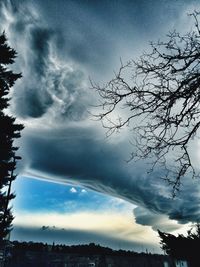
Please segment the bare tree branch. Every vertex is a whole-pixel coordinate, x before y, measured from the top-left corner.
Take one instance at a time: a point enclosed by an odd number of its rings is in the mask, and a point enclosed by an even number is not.
[[[97,91],[101,99],[100,106],[102,111],[95,116],[103,122],[103,126],[108,129],[108,135],[127,126],[134,130],[136,149],[131,155],[131,159],[141,159],[152,158],[152,171],[159,163],[165,170],[165,176],[163,177],[172,187],[174,196],[180,187],[181,181],[184,176],[189,175],[193,178],[198,176],[192,164],[189,152],[188,147],[192,139],[196,136],[200,126],[200,31],[198,19],[199,13],[195,10],[191,15],[194,19],[194,30],[186,34],[182,35],[175,31],[171,32],[167,35],[168,40],[164,42],[151,43],[151,53],[145,53],[140,57],[138,61],[130,61],[126,64],[121,63],[121,67],[113,79],[103,86],[93,83],[91,87]],[[111,120],[110,115],[114,113],[118,107],[122,108],[128,111],[116,120]],[[169,158],[171,152],[175,157],[173,166],[172,167]],[[131,81],[126,78],[126,72],[132,71]]]

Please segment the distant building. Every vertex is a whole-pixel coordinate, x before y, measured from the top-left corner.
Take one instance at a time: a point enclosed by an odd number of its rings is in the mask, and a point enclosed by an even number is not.
[[[175,262],[176,266],[177,267],[189,267],[188,263],[186,263],[188,262],[183,260],[179,260]]]

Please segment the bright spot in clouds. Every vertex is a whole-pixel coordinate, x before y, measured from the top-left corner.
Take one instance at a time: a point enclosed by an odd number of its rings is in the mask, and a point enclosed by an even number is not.
[[[70,190],[71,193],[77,193],[77,191],[73,186]]]
[[[82,188],[81,193],[87,193],[87,192],[84,188],[83,190]]]

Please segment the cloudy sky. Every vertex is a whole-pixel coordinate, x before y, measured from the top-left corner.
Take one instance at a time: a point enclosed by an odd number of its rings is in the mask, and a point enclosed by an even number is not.
[[[130,143],[132,133],[128,129],[107,138],[100,122],[95,121],[90,114],[94,104],[98,101],[96,93],[90,89],[90,78],[94,81],[104,83],[113,77],[120,65],[120,59],[125,62],[130,59],[136,59],[144,50],[148,50],[149,41],[165,38],[167,32],[176,28],[181,31],[191,29],[192,22],[187,13],[200,9],[199,1],[170,0],[154,1],[136,0],[130,1],[54,0],[35,1],[27,0],[2,0],[0,7],[0,31],[5,30],[10,43],[19,53],[13,68],[23,74],[23,78],[17,82],[13,90],[10,111],[26,126],[19,141],[20,153],[23,159],[18,166],[19,175],[14,185],[17,196],[13,204],[13,209],[15,216],[12,239],[27,240],[73,244],[93,242],[119,249],[122,248],[143,251],[147,248],[151,251],[159,251],[159,241],[156,230],[159,229],[173,233],[184,232],[188,225],[200,219],[200,209],[199,205],[200,185],[197,180],[186,180],[177,198],[172,200],[169,187],[160,179],[162,170],[158,170],[151,174],[147,174],[148,168],[145,162],[126,163],[133,148]],[[199,155],[199,144],[197,140],[191,155],[198,163]]]

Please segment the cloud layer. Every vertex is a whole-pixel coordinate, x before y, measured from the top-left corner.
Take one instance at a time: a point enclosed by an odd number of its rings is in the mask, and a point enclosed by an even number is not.
[[[27,237],[34,241],[41,241],[50,243],[54,242],[59,243],[75,244],[97,242],[103,245],[112,247],[118,250],[122,246],[126,249],[132,249],[140,251],[146,247],[152,250],[156,249],[157,252],[160,252],[158,246],[153,246],[152,243],[158,243],[158,235],[148,227],[142,227],[133,223],[131,215],[123,214],[120,215],[114,212],[93,213],[91,212],[81,212],[83,213],[63,214],[52,213],[46,214],[42,213],[26,214],[22,214],[16,215],[15,224],[15,228],[12,234],[12,239],[27,240]]]
[[[73,48],[66,62],[67,56],[62,55],[68,45],[63,27],[58,31],[41,19],[40,11],[27,1],[13,3],[9,1],[2,1],[0,16],[2,23],[1,30],[5,29],[10,42],[17,51],[19,55],[16,61],[16,69],[22,71],[24,77],[16,86],[12,96],[12,111],[22,120],[26,127],[21,140],[21,152],[23,159],[22,173],[35,177],[40,177],[65,182],[73,182],[98,191],[124,199],[139,206],[134,212],[137,222],[144,225],[152,225],[156,228],[174,229],[175,226],[164,222],[168,218],[184,223],[191,221],[200,221],[199,201],[200,185],[197,180],[185,181],[181,192],[175,200],[171,200],[170,189],[160,180],[161,170],[151,174],[147,174],[147,167],[145,161],[134,164],[125,162],[132,148],[126,136],[116,136],[106,141],[100,125],[92,121],[87,111],[95,99],[89,90],[85,73],[93,66],[88,67],[89,61],[85,64],[86,68],[83,73],[84,61],[80,54],[84,52],[80,35],[72,40],[77,44],[73,53]],[[89,39],[96,38],[96,33],[94,29]],[[105,43],[102,51],[109,54],[109,44],[107,52]],[[97,18],[97,24],[102,26],[101,19]],[[71,63],[73,58],[77,63],[80,59],[80,64]],[[79,16],[84,20],[85,13]],[[77,24],[84,29],[85,25]],[[77,32],[72,27],[70,31]],[[62,39],[62,47],[59,43]],[[76,23],[72,26],[78,27]],[[82,46],[79,50],[78,45]],[[192,192],[191,196],[188,192]]]

